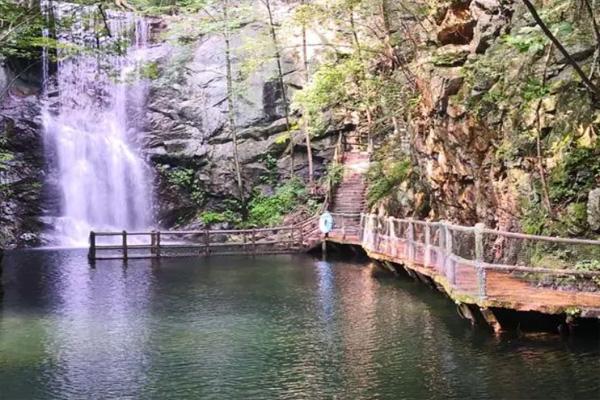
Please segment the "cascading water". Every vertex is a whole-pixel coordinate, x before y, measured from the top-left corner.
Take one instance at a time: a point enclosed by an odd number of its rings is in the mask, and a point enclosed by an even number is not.
[[[129,230],[146,228],[152,224],[151,172],[136,148],[135,141],[138,131],[135,115],[143,109],[148,87],[136,74],[145,59],[149,27],[145,21],[131,13],[114,12],[107,10],[100,13],[98,8],[48,1],[42,5],[55,25],[56,37],[60,44],[57,56],[56,71],[46,86],[46,104],[42,113],[46,137],[46,150],[51,172],[55,177],[55,186],[60,193],[60,210],[52,235],[57,246],[85,246],[89,230]],[[127,40],[132,40],[127,49],[117,52],[111,51]],[[76,46],[81,53],[69,58],[66,53]],[[100,26],[105,31],[103,36],[96,34]]]

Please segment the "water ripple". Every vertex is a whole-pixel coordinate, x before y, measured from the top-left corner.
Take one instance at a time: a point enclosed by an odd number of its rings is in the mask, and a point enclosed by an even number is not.
[[[318,262],[308,257],[268,257],[252,259],[168,260],[152,266],[143,261],[100,263],[95,270],[88,267],[83,252],[15,252],[8,257],[4,278],[5,294],[0,313],[0,386],[3,399],[69,399],[92,398],[119,399],[325,399],[369,399],[426,398],[430,399],[499,398],[599,398],[600,354],[598,342],[565,342],[556,337],[495,338],[470,328],[457,318],[453,304],[430,290],[411,282],[373,277],[369,265]]]

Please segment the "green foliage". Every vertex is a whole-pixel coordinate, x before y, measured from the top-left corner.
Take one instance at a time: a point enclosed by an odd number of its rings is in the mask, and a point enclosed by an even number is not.
[[[206,6],[207,2],[206,0],[130,0],[130,4],[134,6],[138,10],[143,13],[149,15],[173,14],[194,13]]]
[[[535,100],[538,100],[549,94],[550,90],[548,86],[543,84],[539,79],[533,78],[529,78],[526,82],[522,89],[521,95],[524,100],[528,102]]]
[[[548,42],[548,40],[538,25],[531,27],[529,26],[520,28],[517,33],[513,35],[511,34],[503,36],[504,43],[512,46],[522,53],[536,54],[542,51]],[[562,20],[554,23],[550,23],[549,28],[558,39],[564,42],[574,31],[572,24],[567,21]]]
[[[445,67],[458,65],[465,62],[466,57],[466,53],[462,52],[445,52],[443,53],[437,54],[433,56],[431,61],[434,66]]]
[[[180,190],[187,194],[192,202],[197,205],[202,205],[205,201],[206,194],[202,186],[202,184],[196,177],[194,169],[181,167],[173,168],[168,168],[164,166],[159,166],[158,169],[163,175],[171,186]]]
[[[504,42],[516,48],[519,52],[524,53],[536,54],[544,49],[547,40],[539,27],[535,26],[536,27],[524,27],[519,30],[517,34],[513,35],[506,35],[502,38]]]
[[[549,192],[551,200],[556,203],[562,204],[577,201],[582,201],[586,198],[589,191],[597,184],[597,180],[600,175],[600,146],[597,145],[591,148],[581,147],[572,148],[567,152],[559,165],[552,169],[549,182]]]
[[[389,161],[384,164],[383,162],[373,162],[370,167],[368,173],[369,184],[367,196],[367,202],[370,207],[389,195],[402,183],[409,179],[412,171],[412,164],[409,158],[405,158],[397,161]]]
[[[149,63],[147,63],[142,65],[139,69],[139,75],[143,78],[151,80],[155,80],[159,78],[160,74],[158,64],[159,63],[153,62]]]
[[[248,217],[247,226],[273,226],[281,223],[285,214],[289,213],[294,210],[297,206],[307,200],[307,193],[304,185],[299,179],[293,179],[288,181],[276,189],[275,193],[271,196],[261,194],[255,195],[248,205]]]
[[[539,235],[543,234],[547,222],[549,218],[547,211],[538,201],[533,201],[525,204],[523,215],[521,219],[521,229],[524,233],[534,235]]]
[[[359,106],[360,98],[356,93],[356,82],[360,81],[363,71],[363,67],[357,59],[352,58],[341,60],[335,60],[321,65],[313,77],[311,82],[302,90],[296,93],[294,99],[294,107],[303,110],[308,114],[303,117],[307,118],[313,135],[318,135],[325,130],[325,122],[323,119],[323,110],[333,108],[339,106],[343,106],[351,109],[355,109]]]
[[[95,6],[85,17],[82,23],[85,29],[95,32],[99,42],[104,44],[99,48],[88,46],[80,46],[59,41],[51,37],[45,37],[41,34],[48,24],[45,16],[36,2],[22,2],[0,1],[0,56],[39,60],[41,48],[49,49],[48,55],[52,61],[58,56],[63,59],[84,53],[99,54],[109,53],[122,54],[129,45],[129,41],[113,39],[107,30],[99,8]],[[67,16],[63,16],[59,19],[55,20],[53,28],[57,31],[63,31],[71,28],[75,20]],[[93,2],[80,0],[72,2],[85,5],[89,5]]]
[[[236,224],[240,222],[240,218],[239,214],[232,210],[227,210],[223,212],[207,211],[200,214],[200,219],[204,224],[209,226],[213,224],[224,223],[231,223]]]
[[[558,220],[553,225],[553,231],[559,236],[580,236],[585,235],[585,233],[589,228],[587,221],[587,203],[571,203],[559,212]]]
[[[335,163],[330,163],[327,167],[327,171],[324,177],[324,182],[325,186],[332,187],[338,185],[342,181],[344,169],[343,165]]]
[[[263,158],[263,162],[265,163],[266,171],[265,173],[261,175],[259,179],[261,183],[266,184],[273,185],[277,183],[279,178],[279,174],[277,164],[277,159],[270,154],[266,154]]]
[[[6,139],[4,138],[0,137],[0,171],[4,171],[8,169],[8,165],[7,164],[14,159],[14,155],[9,151],[3,148],[6,144]]]

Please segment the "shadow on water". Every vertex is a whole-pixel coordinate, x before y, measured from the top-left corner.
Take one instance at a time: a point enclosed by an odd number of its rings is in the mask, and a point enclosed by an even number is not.
[[[457,318],[454,304],[431,289],[406,278],[390,276],[372,264],[352,259],[317,259],[306,256],[199,258],[99,262],[91,269],[83,251],[10,252],[6,258],[4,275],[5,295],[0,307],[0,387],[5,398],[92,398],[102,394],[102,398],[379,398],[386,399],[409,398],[599,398],[600,351],[598,341],[561,340],[560,336],[494,336]]]

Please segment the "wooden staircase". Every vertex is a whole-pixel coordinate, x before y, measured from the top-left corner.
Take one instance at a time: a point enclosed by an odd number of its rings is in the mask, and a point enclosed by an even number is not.
[[[333,213],[348,214],[359,214],[365,211],[366,205],[367,173],[369,165],[369,154],[364,151],[360,151],[353,149],[344,153],[342,161],[343,167],[343,175],[342,180],[335,190],[330,209]]]

